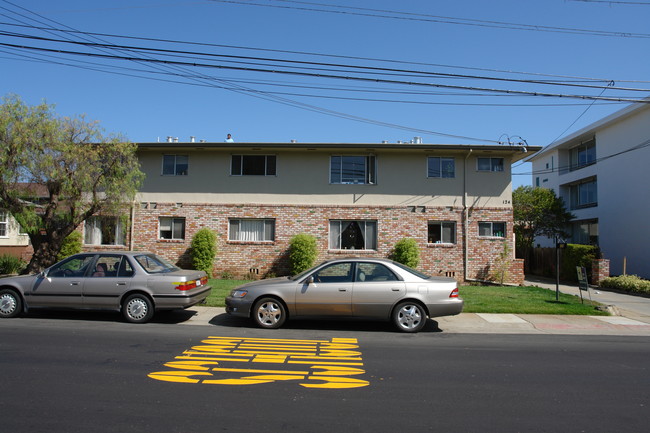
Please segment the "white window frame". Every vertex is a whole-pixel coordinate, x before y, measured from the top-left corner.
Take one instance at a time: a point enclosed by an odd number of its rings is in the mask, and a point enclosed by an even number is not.
[[[456,244],[456,222],[452,221],[428,221],[427,228],[427,242],[430,244],[446,244],[451,245]],[[430,232],[431,226],[436,226],[439,230],[440,237],[441,241],[431,242]],[[445,240],[445,228],[449,229],[451,227],[451,232],[452,240]]]
[[[163,154],[162,161],[162,165],[161,170],[162,176],[187,176],[189,172],[189,156],[181,154]],[[173,168],[173,173],[165,173],[165,157],[174,157]],[[179,165],[178,158],[182,157],[186,158],[186,170],[179,170]]]
[[[505,172],[505,161],[503,157],[477,157],[477,171],[484,172]],[[485,164],[485,160],[489,160],[489,168],[482,168],[481,163],[482,159]]]
[[[185,240],[186,234],[186,217],[178,217],[160,216],[159,219],[158,235],[159,239],[164,240]],[[164,228],[167,233],[167,231],[171,232],[171,237],[163,237],[162,233]],[[181,237],[176,237],[177,230],[181,230]],[[178,225],[182,226],[177,229]]]
[[[9,212],[8,212],[4,210],[0,210],[0,238],[9,238]]]
[[[229,219],[228,232],[228,240],[236,242],[275,242],[275,228],[276,220],[274,219],[232,218]]]
[[[478,223],[478,237],[502,238],[506,238],[507,223],[503,222],[498,222],[482,221]],[[495,225],[503,225],[503,232],[501,232],[497,229],[495,229]],[[484,231],[486,228],[488,232],[487,234],[481,234],[482,230],[482,226]]]
[[[427,156],[427,178],[455,178],[455,158],[451,157]],[[446,174],[443,170],[443,162],[451,162],[453,170],[450,175]],[[434,175],[432,175],[431,164],[437,165],[437,176],[435,175],[436,171],[433,172]],[[437,160],[437,163],[434,161]]]
[[[376,251],[378,243],[378,224],[376,220],[344,220],[334,219],[329,221],[329,249],[334,250],[363,250]],[[361,240],[363,245],[359,248],[354,247],[350,248],[342,248],[345,243],[343,237],[348,229],[356,230],[357,226],[361,233],[362,238]],[[356,227],[350,224],[356,223]]]
[[[84,245],[95,245],[99,246],[103,245],[108,246],[124,246],[126,243],[126,235],[121,218],[109,216],[92,216],[84,222]],[[115,234],[114,233],[115,243],[104,243],[103,236],[102,224],[110,222],[108,221],[113,219]]]
[[[330,178],[330,184],[345,184],[368,185],[373,185],[377,183],[377,159],[375,155],[331,155],[329,168]],[[359,175],[346,177],[343,169],[346,159],[349,161],[353,158],[363,158],[363,178],[360,173]]]

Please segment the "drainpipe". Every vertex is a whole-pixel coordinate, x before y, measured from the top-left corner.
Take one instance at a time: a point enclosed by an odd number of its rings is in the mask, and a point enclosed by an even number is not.
[[[135,208],[136,202],[134,201],[136,200],[132,201],[131,210],[131,221],[130,234],[129,251],[133,251],[134,241],[134,237],[135,217]]]
[[[467,177],[468,167],[467,165],[468,159],[472,152],[472,149],[469,149],[469,151],[465,157],[464,161],[463,180],[463,227],[464,249],[464,279],[469,282],[468,273],[469,264],[468,261],[469,248],[468,223],[469,219],[468,212],[468,207],[467,203],[468,199],[467,186]]]

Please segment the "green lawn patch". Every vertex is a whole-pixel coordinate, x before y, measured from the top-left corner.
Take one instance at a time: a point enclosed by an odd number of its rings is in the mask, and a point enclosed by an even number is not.
[[[225,307],[225,298],[230,292],[234,288],[242,284],[244,284],[251,281],[244,280],[216,279],[210,279],[209,283],[212,287],[212,291],[210,295],[206,300],[205,306],[214,307]]]
[[[587,295],[583,305],[579,297],[560,293],[559,299],[557,302],[555,291],[537,287],[475,286],[461,286],[459,289],[461,298],[465,301],[463,312],[472,313],[497,313],[530,314],[575,315],[610,315],[606,312],[598,310],[594,307],[600,304],[590,302]]]

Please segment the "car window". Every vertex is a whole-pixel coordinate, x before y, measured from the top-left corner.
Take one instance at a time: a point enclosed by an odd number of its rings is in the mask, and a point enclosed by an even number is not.
[[[390,270],[385,266],[381,264],[377,263],[357,263],[357,273],[356,282],[383,281],[393,281],[398,280],[397,276]]]
[[[410,273],[420,278],[425,279],[429,279],[432,277],[431,276],[424,274],[409,267],[405,265],[395,262],[393,262],[393,264]]]
[[[343,263],[336,263],[322,268],[313,274],[314,282],[331,283],[352,282],[352,262],[345,262]]]
[[[141,255],[135,256],[135,259],[142,268],[148,273],[163,273],[176,271],[180,269],[161,258],[155,255],[151,254]]]
[[[83,277],[94,258],[94,255],[76,255],[78,256],[73,256],[51,267],[47,274],[47,276],[51,278],[70,277]]]
[[[133,270],[132,268],[124,256],[120,255],[101,255],[95,264],[93,272],[91,273],[91,277],[129,277],[133,275]]]

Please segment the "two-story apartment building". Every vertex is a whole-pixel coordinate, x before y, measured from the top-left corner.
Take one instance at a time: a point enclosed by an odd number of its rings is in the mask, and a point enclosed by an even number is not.
[[[194,233],[204,226],[218,232],[218,250],[215,273],[288,275],[288,250],[290,238],[299,233],[309,233],[317,238],[320,260],[346,255],[387,257],[397,241],[406,237],[417,239],[421,253],[420,269],[432,275],[449,275],[461,280],[485,280],[491,278],[505,241],[514,250],[510,165],[528,155],[522,147],[504,146],[365,143],[140,143],[138,154],[146,178],[132,212],[130,234],[120,227],[127,248],[156,252],[174,261],[188,262],[188,249]],[[523,264],[513,258],[510,264],[510,281],[516,283],[523,282]],[[100,226],[120,225],[117,220],[98,222]],[[533,152],[541,148],[528,147]]]
[[[576,216],[570,228],[571,238],[567,240],[573,243],[598,245],[606,259],[610,259],[610,273],[618,275],[624,272],[650,279],[650,264],[647,243],[650,239],[650,203],[647,199],[650,182],[650,173],[644,165],[650,161],[650,103],[640,103],[631,105],[560,140],[553,143],[531,157],[533,168],[533,185],[552,189],[562,198],[570,211]],[[542,246],[549,246],[553,241],[541,237],[537,242]]]

